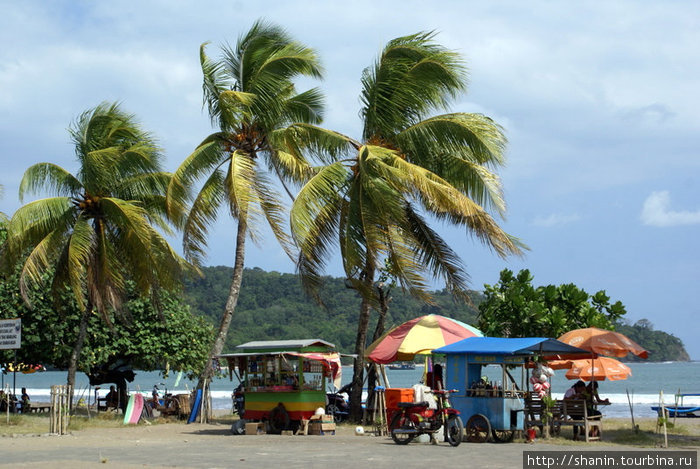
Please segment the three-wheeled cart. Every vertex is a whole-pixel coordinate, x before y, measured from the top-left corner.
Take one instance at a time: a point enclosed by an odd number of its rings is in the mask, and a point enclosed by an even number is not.
[[[231,378],[237,369],[244,397],[244,409],[242,418],[250,422],[266,422],[270,432],[276,433],[288,429],[296,429],[302,419],[308,419],[313,416],[317,409],[326,407],[326,380],[331,379],[339,385],[341,372],[340,357],[333,344],[317,339],[303,340],[259,341],[250,342],[237,346],[235,353],[220,355],[218,358],[227,360]]]
[[[516,431],[524,431],[525,398],[527,394],[527,384],[525,364],[539,357],[547,358],[558,357],[574,357],[589,356],[590,352],[574,347],[554,339],[540,338],[509,338],[473,337],[433,350],[433,354],[446,356],[445,377],[445,389],[458,389],[451,396],[452,406],[460,412],[465,423],[465,432],[469,441],[478,442],[486,442],[492,435],[495,441],[504,442],[511,441]],[[485,379],[486,375],[497,376],[497,379]],[[487,373],[485,367],[496,368]]]

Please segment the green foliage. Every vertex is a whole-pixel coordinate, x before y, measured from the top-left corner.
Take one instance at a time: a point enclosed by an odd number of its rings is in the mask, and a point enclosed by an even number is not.
[[[628,324],[624,321],[617,323],[615,329],[644,347],[649,353],[649,357],[655,361],[689,361],[690,358],[681,339],[662,331],[654,330],[652,323],[646,319],[642,319],[631,325]],[[635,356],[628,356],[629,361],[641,361],[643,360]]]
[[[245,270],[242,286],[233,326],[226,343],[225,351],[232,351],[233,347],[250,340],[274,340],[308,338],[320,338],[332,342],[344,353],[354,350],[358,318],[357,312],[361,301],[357,291],[347,288],[343,279],[326,277],[320,294],[325,306],[320,306],[303,294],[297,275],[263,271],[258,268]],[[388,328],[425,314],[439,314],[451,317],[467,323],[474,323],[476,318],[476,308],[455,301],[447,290],[432,292],[434,304],[430,305],[395,290],[391,293],[393,298],[386,322]],[[231,267],[203,267],[204,277],[187,281],[185,287],[186,301],[191,305],[193,314],[204,315],[211,323],[217,323],[224,307],[232,274]],[[481,294],[471,291],[472,303],[481,302]]]
[[[509,269],[501,271],[499,283],[494,286],[486,285],[484,302],[479,305],[479,327],[487,336],[506,337],[558,337],[570,330],[587,327],[596,327],[604,329],[614,329],[615,323],[627,312],[620,301],[610,305],[610,299],[602,290],[591,296],[583,290],[572,284],[540,286],[535,288],[532,284],[533,277],[528,270],[521,270],[516,276]]]
[[[79,369],[85,371],[94,366],[119,362],[140,370],[161,370],[167,368],[186,371],[192,376],[201,369],[207,358],[209,344],[213,336],[212,328],[203,318],[193,316],[186,305],[175,294],[163,293],[161,300],[161,313],[156,311],[150,300],[137,297],[135,287],[130,283],[128,290],[128,298],[123,306],[124,314],[111,318],[112,326],[108,326],[98,314],[92,314],[89,320],[88,331],[79,362]],[[30,293],[32,308],[28,307],[19,293],[17,273],[0,280],[0,304],[4,305],[0,313],[0,318],[22,318],[22,348],[16,351],[18,362],[38,363],[63,369],[67,367],[78,333],[81,313],[69,289],[63,288],[57,300],[40,285],[35,286]],[[12,361],[14,351],[1,351],[0,362]],[[51,276],[45,275],[44,280],[49,281]]]
[[[106,318],[110,309],[119,311],[127,280],[132,280],[143,295],[151,294],[153,284],[169,289],[179,281],[185,263],[171,249],[164,237],[153,226],[169,232],[165,215],[164,197],[169,178],[160,168],[161,153],[153,138],[141,128],[133,116],[122,111],[117,104],[102,103],[80,115],[69,130],[75,148],[78,170],[75,175],[52,163],[37,163],[27,168],[20,183],[20,199],[30,192],[50,195],[26,204],[15,212],[7,227],[7,239],[3,246],[2,265],[6,271],[12,271],[19,261],[23,263],[19,280],[20,292],[29,300],[28,291],[42,282],[43,274],[50,268],[56,272],[50,288],[58,295],[68,285],[82,311],[93,307]]]

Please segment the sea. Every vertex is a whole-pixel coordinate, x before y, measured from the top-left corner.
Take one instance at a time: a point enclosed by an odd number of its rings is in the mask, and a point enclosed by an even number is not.
[[[602,399],[609,398],[611,405],[602,407],[603,414],[610,417],[623,418],[630,416],[630,402],[635,417],[653,417],[657,414],[650,408],[659,404],[661,391],[666,404],[674,404],[676,393],[700,394],[700,361],[687,362],[671,362],[627,363],[633,373],[627,380],[613,381],[603,381],[599,383],[599,393]],[[66,384],[66,372],[49,371],[30,374],[2,374],[2,387],[6,392],[15,390],[17,395],[24,386],[33,402],[49,402],[51,385]],[[149,395],[155,385],[162,392],[183,393],[191,390],[197,383],[178,376],[178,372],[172,372],[165,378],[158,372],[137,371],[135,380],[129,384],[130,392],[139,392]],[[212,404],[215,409],[232,411],[232,392],[239,383],[235,375],[231,381],[227,376],[212,381]],[[425,368],[419,364],[414,370],[387,370],[390,388],[408,388],[420,382]],[[99,388],[90,387],[86,376],[80,372],[76,378],[76,398],[92,404],[96,397],[105,397],[110,385],[103,385]],[[557,370],[551,380],[553,397],[562,399],[564,392],[574,383],[564,378],[565,370]],[[352,378],[352,366],[342,366],[342,385],[347,384]],[[700,396],[684,397],[684,405],[700,405]],[[493,369],[490,381],[497,381],[501,378],[500,371]],[[489,375],[489,367],[485,367],[485,375]]]

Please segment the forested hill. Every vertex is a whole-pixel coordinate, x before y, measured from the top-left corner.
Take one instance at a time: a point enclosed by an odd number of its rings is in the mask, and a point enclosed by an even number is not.
[[[252,340],[278,340],[300,338],[320,338],[335,344],[342,353],[353,353],[360,301],[355,291],[347,288],[342,279],[328,277],[321,295],[325,304],[322,308],[305,296],[296,275],[264,271],[258,268],[245,270],[238,306],[229,333],[225,351],[230,352],[234,346]],[[440,314],[474,325],[482,297],[479,292],[471,292],[473,306],[457,303],[447,291],[433,292],[434,305],[428,305],[402,293],[397,287],[392,292],[392,300],[386,323],[388,328],[424,314]],[[187,281],[185,288],[186,299],[195,314],[204,316],[217,326],[229,291],[233,268],[219,266],[203,268],[204,277]],[[688,356],[680,339],[660,331],[654,331],[649,321],[644,320],[632,325],[619,326],[619,330],[649,350],[651,359],[656,361],[677,360],[688,360]],[[377,318],[375,313],[370,324],[369,337],[373,333]]]
[[[234,346],[252,340],[276,340],[300,338],[320,338],[333,343],[344,353],[351,353],[354,349],[360,300],[355,291],[346,287],[342,279],[328,277],[321,295],[325,307],[319,306],[305,296],[297,276],[253,268],[245,270],[239,301],[229,333],[225,350],[231,351]],[[187,282],[185,289],[186,298],[194,313],[202,315],[217,325],[226,300],[232,276],[232,267],[208,267],[203,269],[205,277]],[[434,305],[428,305],[402,294],[399,287],[392,291],[392,299],[386,323],[389,328],[421,315],[434,313],[451,317],[467,323],[474,323],[477,315],[476,305],[472,307],[462,304],[456,304],[448,292],[434,292]],[[372,317],[369,336],[373,333],[377,317],[375,312]],[[480,301],[480,295],[474,293],[474,302]]]

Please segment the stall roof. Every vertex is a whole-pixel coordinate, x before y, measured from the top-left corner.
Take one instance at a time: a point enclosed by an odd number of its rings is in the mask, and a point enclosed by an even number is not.
[[[433,353],[446,354],[492,354],[515,355],[530,355],[537,352],[547,354],[557,354],[585,356],[590,356],[591,352],[564,343],[555,339],[543,338],[506,338],[484,337],[471,337],[434,350]]]
[[[268,341],[253,341],[236,346],[236,349],[254,350],[281,349],[295,349],[315,346],[319,346],[331,348],[335,348],[335,345],[320,339],[294,339],[290,340]]]

